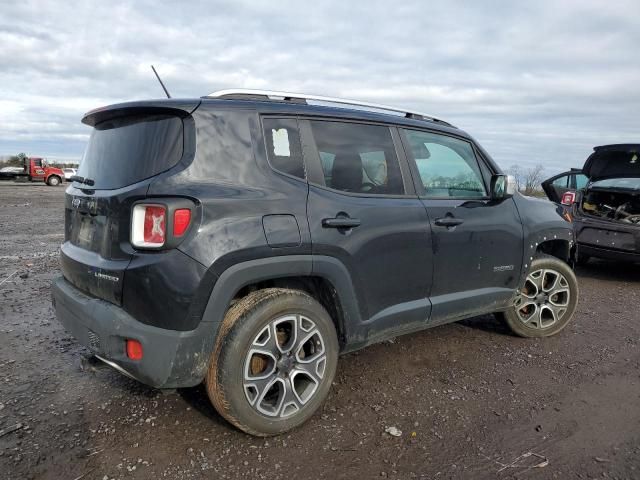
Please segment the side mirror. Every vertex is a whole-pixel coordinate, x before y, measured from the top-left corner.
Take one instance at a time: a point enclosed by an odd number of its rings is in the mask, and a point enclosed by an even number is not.
[[[500,200],[512,197],[516,191],[516,183],[515,178],[511,175],[497,174],[492,176],[490,194],[492,200]]]

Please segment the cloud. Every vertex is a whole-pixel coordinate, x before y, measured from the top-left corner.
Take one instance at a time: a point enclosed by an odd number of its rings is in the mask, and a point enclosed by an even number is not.
[[[636,26],[640,5],[637,1],[595,2],[449,2],[231,1],[225,2],[89,1],[26,1],[1,3],[0,14],[0,155],[25,151],[34,155],[79,158],[90,130],[79,122],[83,113],[98,106],[128,100],[161,97],[162,93],[148,65],[155,64],[173,96],[195,98],[221,88],[244,87],[311,92],[407,106],[445,119],[474,135],[502,166],[543,163],[550,173],[581,165],[594,145],[618,142],[639,142],[640,76],[640,30]]]

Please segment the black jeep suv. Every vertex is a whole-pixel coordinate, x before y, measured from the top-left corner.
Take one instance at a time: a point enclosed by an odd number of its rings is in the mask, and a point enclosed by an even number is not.
[[[518,336],[547,337],[564,329],[574,313],[578,297],[577,280],[568,265],[573,249],[572,229],[550,202],[528,199],[514,192],[512,182],[470,136],[440,119],[391,107],[287,93],[236,90],[219,92],[200,99],[132,102],[95,109],[82,119],[94,129],[73,184],[67,188],[65,204],[65,240],[61,248],[62,275],[53,281],[53,300],[58,318],[68,330],[100,359],[125,374],[154,387],[189,387],[204,382],[213,406],[233,424],[252,435],[276,435],[300,424],[311,416],[329,392],[339,355],[388,338],[481,314],[497,312]]]

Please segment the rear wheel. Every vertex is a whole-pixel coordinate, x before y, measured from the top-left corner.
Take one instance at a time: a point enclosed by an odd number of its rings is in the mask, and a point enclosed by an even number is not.
[[[336,369],[339,346],[333,322],[326,311],[315,299],[302,291],[272,288],[253,292],[229,309],[221,326],[206,378],[207,393],[216,410],[231,423],[249,434],[260,436],[275,435],[297,427],[311,417],[328,394]]]
[[[554,257],[543,255],[533,260],[523,287],[516,298],[512,307],[503,314],[504,321],[514,333],[523,337],[544,337],[553,335],[559,332],[569,323],[576,309],[578,298],[578,284],[574,273],[566,263]]]
[[[51,175],[47,180],[47,184],[50,186],[56,186],[60,184],[61,182],[61,178],[55,175]]]

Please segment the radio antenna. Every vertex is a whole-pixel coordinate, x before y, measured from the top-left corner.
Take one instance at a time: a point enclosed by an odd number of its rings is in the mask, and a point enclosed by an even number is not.
[[[151,67],[156,77],[164,91],[167,97],[167,98],[171,98],[171,97],[168,91],[157,72],[153,65],[151,65]]]

